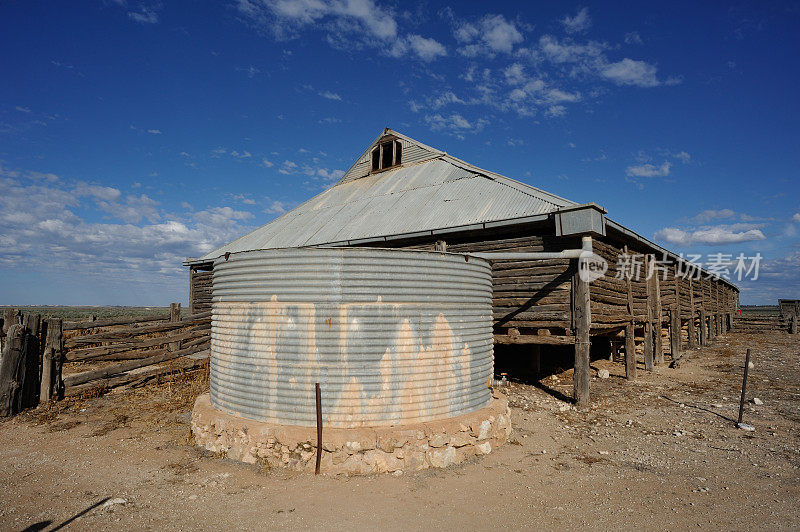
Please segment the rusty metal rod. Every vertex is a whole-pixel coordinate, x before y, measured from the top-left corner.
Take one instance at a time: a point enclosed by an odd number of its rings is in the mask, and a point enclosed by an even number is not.
[[[751,350],[748,348],[746,352],[746,358],[744,368],[743,381],[738,418],[737,425],[742,423],[743,415],[743,410],[745,399],[748,374],[750,359]]]
[[[318,475],[320,471],[322,448],[322,420],[321,397],[320,383],[315,383],[316,415],[317,441],[317,451],[315,469],[315,475]]]

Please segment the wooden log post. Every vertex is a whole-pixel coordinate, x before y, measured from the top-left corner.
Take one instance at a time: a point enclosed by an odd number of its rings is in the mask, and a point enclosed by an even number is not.
[[[701,307],[699,312],[700,316],[699,320],[699,336],[700,346],[708,346],[708,341],[707,324],[705,310]]]
[[[708,327],[708,335],[709,343],[712,344],[715,342],[716,336],[714,322],[714,316],[713,312],[708,315],[708,321],[707,325]]]
[[[661,289],[660,285],[661,281],[659,274],[654,273],[653,280],[653,286],[655,298],[655,313],[654,334],[655,338],[654,353],[654,365],[659,365],[663,364],[663,343],[662,339],[663,319],[663,310],[661,298]]]
[[[573,292],[574,296],[573,311],[573,326],[576,334],[574,353],[573,397],[576,404],[580,409],[589,406],[590,380],[590,336],[591,318],[590,295],[589,283],[581,278],[580,272],[576,269],[573,279]]]
[[[21,317],[20,309],[12,309],[3,309],[2,316],[2,326],[0,329],[0,352],[1,354],[5,341],[5,339],[9,330],[13,325],[17,325],[21,323],[20,319]]]
[[[181,321],[181,303],[170,303],[170,322],[176,323]],[[170,343],[169,347],[170,351],[178,351],[181,347],[181,341]]]
[[[634,327],[632,323],[626,324],[625,333],[625,363],[626,379],[632,380],[636,378],[636,366],[635,343],[634,337],[635,333]]]
[[[25,371],[25,357],[24,348],[26,331],[22,325],[16,324],[7,329],[2,355],[0,359],[0,417],[7,417],[17,414],[22,408],[22,395]]]
[[[695,320],[696,311],[695,307],[694,290],[693,281],[690,277],[689,282],[689,305],[688,328],[688,347],[692,348],[696,347],[697,341],[696,335]]]
[[[797,314],[792,314],[791,316],[790,327],[790,331],[789,329],[790,334],[798,334],[798,318]]]
[[[650,255],[645,255],[646,281],[646,308],[647,314],[643,329],[644,341],[644,363],[646,371],[653,371],[654,361],[654,314],[653,281],[650,272],[650,264],[652,259]]]
[[[677,359],[680,355],[680,340],[681,330],[679,314],[677,309],[677,305],[673,305],[670,311],[670,349],[673,360]]]
[[[44,348],[42,358],[42,368],[39,399],[41,403],[49,402],[51,399],[63,396],[64,385],[61,379],[61,366],[63,363],[63,336],[62,331],[63,323],[63,319],[47,319],[47,330]]]
[[[675,327],[677,336],[677,350],[672,351],[673,360],[679,356],[680,356],[680,349],[682,337],[682,317],[680,292],[680,278],[678,275],[678,268],[676,263],[675,269],[674,284],[675,300],[675,304],[673,307],[677,322]]]

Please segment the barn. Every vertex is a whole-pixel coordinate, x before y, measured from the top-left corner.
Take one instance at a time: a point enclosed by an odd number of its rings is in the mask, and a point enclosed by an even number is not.
[[[380,133],[336,184],[273,221],[201,257],[186,259],[190,274],[190,306],[193,313],[211,309],[213,261],[233,252],[318,246],[400,248],[484,255],[492,260],[494,345],[514,345],[516,354],[535,366],[550,353],[572,349],[575,353],[575,399],[580,403],[587,402],[590,356],[608,356],[624,350],[627,376],[634,379],[637,367],[637,352],[645,370],[664,362],[665,352],[676,358],[682,345],[694,346],[710,341],[715,335],[729,329],[740,298],[736,285],[707,273],[610,218],[597,203],[577,203],[473,165],[387,128]],[[575,250],[587,248],[607,262],[609,271],[588,283],[579,274]]]

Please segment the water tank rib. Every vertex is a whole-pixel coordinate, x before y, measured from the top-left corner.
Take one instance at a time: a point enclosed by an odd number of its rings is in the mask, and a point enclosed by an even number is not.
[[[342,427],[398,425],[452,417],[477,410],[489,404],[490,394],[487,384],[493,372],[492,297],[491,269],[487,261],[452,254],[366,248],[301,248],[237,253],[214,262],[211,358],[211,403],[220,410],[252,419],[289,425],[313,426],[315,422],[314,382],[321,383],[325,426]]]

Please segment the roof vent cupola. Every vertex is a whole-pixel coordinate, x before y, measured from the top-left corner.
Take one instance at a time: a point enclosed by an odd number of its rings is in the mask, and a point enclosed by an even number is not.
[[[380,141],[371,152],[371,172],[373,173],[382,171],[402,164],[402,145],[400,140],[394,137],[388,137]]]

